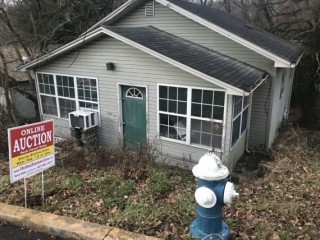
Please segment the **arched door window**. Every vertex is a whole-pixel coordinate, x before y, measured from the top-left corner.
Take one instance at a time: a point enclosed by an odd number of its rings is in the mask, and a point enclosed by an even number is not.
[[[143,95],[141,91],[139,89],[132,87],[133,88],[129,88],[126,93],[126,97],[133,98],[143,99]]]

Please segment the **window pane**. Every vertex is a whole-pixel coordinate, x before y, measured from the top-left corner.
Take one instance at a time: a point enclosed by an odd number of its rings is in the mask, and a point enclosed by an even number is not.
[[[191,132],[191,144],[196,144],[200,145],[200,132],[192,131]]]
[[[192,102],[196,102],[201,103],[202,91],[203,90],[193,89],[192,92]]]
[[[177,113],[177,101],[175,101],[169,100],[169,112],[176,113]]]
[[[45,93],[44,90],[45,92],[44,87],[44,86],[39,84],[39,89],[40,93]]]
[[[74,100],[70,100],[64,99],[59,98],[59,104],[60,114],[62,118],[68,118],[68,113],[76,110],[76,104]]]
[[[175,116],[169,115],[169,126],[176,126],[176,125],[178,118],[179,117]]]
[[[69,91],[69,97],[71,98],[75,98],[75,90],[71,88]]]
[[[177,87],[169,87],[169,99],[177,100]]]
[[[45,84],[49,84],[49,79],[47,74],[43,74],[44,85]]]
[[[191,130],[194,131],[201,131],[201,120],[191,119]]]
[[[224,111],[224,107],[216,107],[216,105],[213,109],[213,119],[222,120],[223,120]]]
[[[50,85],[54,85],[54,82],[53,75],[48,75],[49,79],[49,83]]]
[[[159,110],[162,111],[167,111],[167,100],[164,100],[160,99],[159,102]]]
[[[178,136],[178,140],[181,140],[186,141],[186,118],[182,117],[178,117],[178,121],[175,126],[176,128],[177,134]]]
[[[169,123],[168,119],[168,115],[164,114],[160,114],[160,124],[163,125],[168,125]]]
[[[93,101],[97,102],[98,100],[97,95],[97,91],[92,91],[92,101]]]
[[[177,140],[178,139],[177,134],[177,132],[175,127],[169,127],[169,138],[176,139]]]
[[[178,99],[182,101],[187,101],[187,88],[178,88]]]
[[[232,146],[234,145],[239,138],[240,136],[240,120],[241,116],[237,117],[233,122],[232,131]]]
[[[168,93],[167,95],[168,87],[164,86],[160,86],[159,89],[159,97],[162,98],[168,98]]]
[[[45,93],[50,94],[51,94],[50,87],[49,85],[44,85]]]
[[[41,103],[43,114],[48,114],[57,116],[57,110],[56,101],[55,97],[41,96],[40,95],[41,101]]]
[[[56,76],[57,84],[58,85],[62,86],[62,77],[58,75]]]
[[[169,129],[167,125],[164,125],[166,126],[160,125],[160,126],[160,136],[165,137],[167,137],[168,139]]]
[[[212,91],[204,90],[203,93],[203,103],[210,104],[212,104],[213,97],[213,93]]]
[[[201,135],[201,145],[210,147],[211,145],[211,134],[203,133]]]
[[[210,105],[203,105],[202,108],[202,117],[205,118],[211,118],[212,116],[212,106]]]
[[[202,117],[201,116],[201,104],[196,104],[192,103],[191,115],[194,116]]]
[[[225,94],[226,93],[222,92],[216,91],[218,92],[214,92],[214,103],[215,105],[219,105],[224,106]]]
[[[221,123],[212,123],[212,133],[216,135],[221,135],[222,137],[223,130],[222,128],[223,124]]]
[[[234,96],[233,99],[233,117],[236,117],[242,110],[242,97],[236,96]]]
[[[38,83],[43,83],[43,78],[42,74],[37,74]]]
[[[84,100],[84,92],[82,90],[78,90],[78,97],[80,100]]]
[[[63,88],[59,86],[58,89],[58,94],[59,96],[63,96]]]
[[[91,109],[92,109],[92,103],[87,102],[86,104],[86,108]]]
[[[209,121],[202,121],[202,132],[205,132],[211,134],[212,130],[212,125],[213,123]]]
[[[242,115],[242,119],[241,134],[247,129],[248,111],[248,108],[245,108],[247,109],[243,111]]]
[[[186,114],[187,110],[187,103],[185,102],[178,102],[178,113],[181,114]]]
[[[85,92],[85,100],[91,101],[89,100],[91,100],[90,91],[89,90],[85,90],[84,94]]]
[[[90,79],[90,85],[94,87],[96,87],[96,79]]]

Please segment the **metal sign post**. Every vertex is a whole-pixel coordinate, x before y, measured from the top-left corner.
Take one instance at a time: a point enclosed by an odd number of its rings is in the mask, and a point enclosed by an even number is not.
[[[25,197],[25,208],[27,208],[27,181],[25,177],[24,179],[24,183]]]

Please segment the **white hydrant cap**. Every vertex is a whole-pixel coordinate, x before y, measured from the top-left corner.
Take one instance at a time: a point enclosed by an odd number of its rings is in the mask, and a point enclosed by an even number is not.
[[[206,187],[199,187],[195,192],[195,196],[196,202],[202,207],[207,208],[211,208],[216,205],[217,199],[217,198],[214,192],[210,189]]]
[[[225,179],[229,175],[229,171],[227,167],[223,165],[219,157],[214,154],[215,153],[209,152],[208,152],[200,159],[198,164],[193,167],[192,171],[194,176],[200,179],[210,181],[215,181]]]
[[[224,193],[224,195],[223,200],[225,204],[230,204],[232,203],[234,198],[239,196],[239,193],[236,192],[234,188],[234,184],[230,182],[227,182],[225,186]]]

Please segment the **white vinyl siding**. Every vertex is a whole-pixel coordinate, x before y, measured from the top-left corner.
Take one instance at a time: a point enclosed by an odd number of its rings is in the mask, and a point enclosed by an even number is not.
[[[179,14],[165,6],[164,6],[159,3],[155,2],[155,16],[151,18],[145,18],[145,4],[139,6],[114,23],[115,26],[128,27],[151,26],[150,25],[180,37],[222,53],[226,55],[247,63],[258,68],[269,71],[273,69],[274,62],[243,46],[222,35]]]
[[[249,150],[254,151],[259,151],[257,152],[265,151],[266,147],[268,122],[270,114],[270,101],[272,89],[271,90],[272,84],[270,77],[253,92],[251,111],[250,127],[249,132],[249,139],[248,146]]]
[[[118,84],[135,86],[134,84],[146,86],[149,95],[147,116],[148,122],[148,130],[149,141],[154,143],[158,146],[162,160],[177,159],[177,164],[181,164],[182,159],[189,163],[196,162],[206,153],[209,148],[201,148],[190,145],[185,145],[158,139],[158,130],[157,116],[158,112],[157,89],[157,84],[160,83],[168,85],[173,84],[193,87],[225,90],[217,86],[202,79],[196,77],[188,73],[138,50],[113,38],[102,38],[86,45],[79,52],[75,51],[59,58],[59,60],[49,63],[39,69],[38,71],[71,75],[77,75],[90,76],[99,79],[99,101],[101,125],[98,132],[100,143],[107,146],[113,146],[118,145],[121,138],[121,127],[120,110],[118,92]],[[67,133],[68,121],[56,121],[57,127],[61,134]],[[117,66],[113,72],[106,69],[106,62],[112,62]],[[74,63],[69,67],[68,67],[74,60]]]

